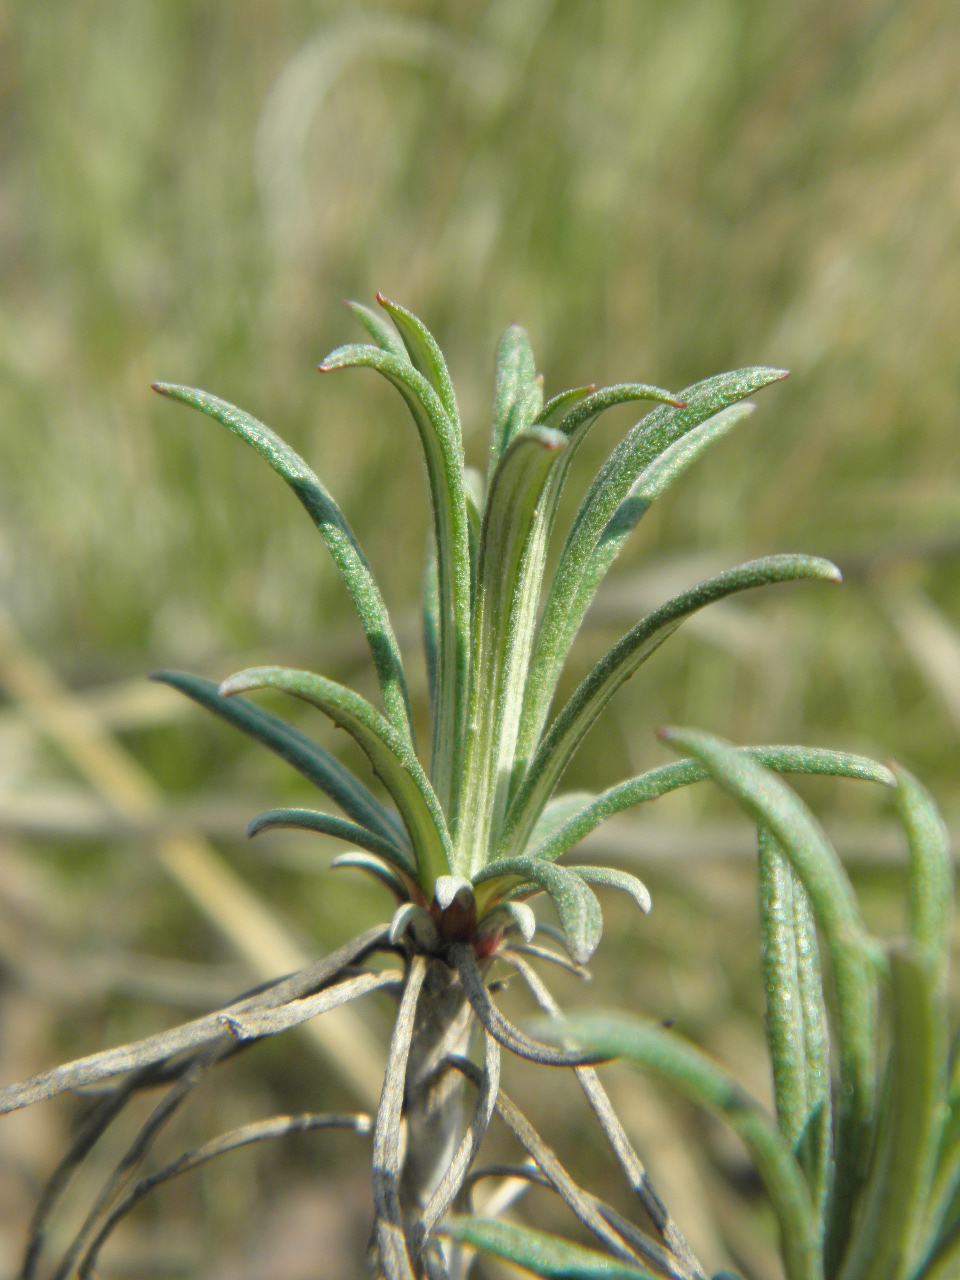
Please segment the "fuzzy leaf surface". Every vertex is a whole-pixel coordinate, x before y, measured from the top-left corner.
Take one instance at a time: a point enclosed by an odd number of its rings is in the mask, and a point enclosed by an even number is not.
[[[596,797],[584,795],[580,804],[581,792],[558,796],[549,801],[533,830],[529,846],[530,857],[553,860],[574,846],[605,821],[628,808],[654,800],[679,788],[706,780],[711,776],[699,761],[690,759],[657,768],[615,785]],[[836,776],[875,782],[892,788],[896,782],[890,770],[866,757],[844,752],[794,746],[759,746],[738,748],[774,772]]]
[[[507,447],[492,478],[485,506],[480,538],[473,670],[465,774],[459,818],[458,858],[465,874],[476,872],[484,862],[501,792],[500,808],[505,808],[513,758],[513,740],[503,741],[503,725],[517,722],[523,693],[511,680],[510,649],[523,642],[518,612],[522,595],[521,566],[535,514],[550,472],[567,441],[563,434],[541,426],[519,434]]]
[[[632,1266],[600,1252],[533,1229],[479,1217],[453,1216],[445,1220],[438,1233],[483,1252],[502,1259],[536,1276],[559,1280],[656,1280],[652,1273],[638,1266]]]
[[[588,884],[617,889],[628,894],[644,914],[649,914],[652,904],[649,889],[635,876],[615,868],[589,865],[567,866],[572,871]]]
[[[151,678],[171,686],[272,750],[337,803],[349,817],[391,845],[397,857],[410,859],[409,848],[405,831],[395,815],[381,803],[365,785],[329,753],[287,722],[241,697],[222,697],[215,682],[200,677],[178,672],[159,672]]]
[[[488,475],[492,476],[500,460],[507,442],[511,420],[517,400],[536,377],[535,358],[527,331],[521,325],[510,325],[502,335],[497,354],[495,368],[493,414],[488,471]]]
[[[494,898],[501,897],[513,887],[528,883],[548,894],[557,909],[570,955],[578,963],[585,964],[597,947],[602,931],[602,916],[599,903],[595,895],[578,875],[567,868],[525,857],[495,861],[486,867],[472,879],[475,886],[486,885],[487,889],[477,893],[478,909],[481,913]]]
[[[584,1015],[560,1022],[553,1020],[537,1021],[534,1032],[539,1038],[567,1047],[575,1047],[604,1056],[623,1057],[727,1122],[747,1147],[766,1189],[779,1222],[788,1280],[823,1280],[818,1234],[804,1177],[790,1149],[765,1111],[722,1069],[691,1043],[657,1025],[617,1015]]]
[[[615,538],[607,541],[605,551],[600,550],[606,529],[644,469],[670,445],[716,414],[786,375],[780,369],[750,368],[711,377],[680,392],[676,397],[660,392],[655,398],[673,402],[659,406],[633,427],[609,456],[585,496],[569,532],[547,598],[536,639],[518,741],[518,760],[525,761],[531,756],[543,729],[559,675],[600,579],[617,554],[620,545]],[[573,425],[594,397],[588,397],[566,420]]]
[[[227,402],[200,390],[166,383],[156,383],[153,388],[163,395],[189,405],[217,421],[254,448],[287,483],[305,508],[319,531],[353,600],[370,647],[387,716],[396,729],[412,744],[413,740],[409,703],[399,648],[385,604],[369,565],[350,527],[335,501],[303,459],[267,426],[251,415]]]
[[[839,581],[839,571],[828,561],[810,556],[780,555],[749,562],[713,577],[671,600],[647,616],[630,631],[600,661],[575,690],[541,742],[508,812],[498,856],[512,856],[525,847],[538,817],[577,748],[611,697],[636,670],[690,615],[709,604],[730,595],[762,586],[805,578]]]
[[[378,856],[412,877],[417,879],[417,868],[408,852],[399,853],[393,844],[380,838],[365,828],[349,821],[320,811],[299,808],[267,810],[260,814],[249,823],[247,831],[248,836],[252,837],[266,830],[279,829],[297,829],[318,832],[357,845]]]
[[[438,395],[448,418],[452,424],[459,440],[460,432],[460,418],[454,389],[444,357],[436,340],[423,323],[410,311],[378,294],[377,301],[389,314],[399,333],[411,363],[430,383]]]
[[[315,706],[351,735],[365,753],[396,804],[405,825],[416,859],[418,880],[429,898],[437,876],[451,873],[451,849],[442,812],[435,795],[412,749],[368,702],[353,691],[313,673],[274,667],[248,669],[231,677],[220,686],[225,697],[255,689],[271,688],[294,695]]]
[[[471,621],[471,563],[468,520],[463,471],[463,451],[459,431],[450,419],[433,385],[410,363],[373,345],[353,344],[332,351],[320,366],[321,370],[368,367],[377,370],[395,386],[405,400],[417,426],[426,462],[434,517],[434,532],[437,551],[439,595],[438,710],[434,728],[434,748],[431,775],[443,808],[450,812],[454,784],[461,774],[461,753],[468,694]]]
[[[404,343],[396,329],[379,313],[359,302],[348,300],[344,304],[356,317],[373,339],[375,345],[392,354],[402,361],[408,361],[409,357]]]

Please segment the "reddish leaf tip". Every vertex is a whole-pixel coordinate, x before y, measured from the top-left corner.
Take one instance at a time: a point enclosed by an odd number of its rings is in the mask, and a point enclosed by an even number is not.
[[[375,297],[376,295],[376,300],[379,305],[384,306],[388,305],[388,300],[382,292],[377,291]]]

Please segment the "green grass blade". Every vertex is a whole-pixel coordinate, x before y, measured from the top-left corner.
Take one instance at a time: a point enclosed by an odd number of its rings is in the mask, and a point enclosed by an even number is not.
[[[353,691],[313,673],[273,667],[248,669],[231,677],[219,687],[224,697],[256,689],[270,688],[291,694],[311,703],[352,736],[367,756],[374,770],[389,791],[404,822],[416,860],[418,879],[429,901],[436,878],[451,872],[451,850],[443,816],[435,795],[412,749],[368,702]]]
[[[352,819],[389,843],[403,856],[409,856],[406,833],[396,816],[382,804],[360,780],[320,746],[282,719],[240,697],[223,698],[215,683],[197,676],[174,672],[159,672],[151,678],[171,686],[272,750],[332,799]]]
[[[414,314],[378,293],[377,301],[388,313],[396,326],[413,366],[428,380],[436,392],[447,416],[452,424],[459,440],[461,430],[459,413],[454,389],[444,357],[435,339],[426,327]]]
[[[837,1038],[840,1084],[836,1142],[836,1172],[828,1223],[827,1268],[830,1273],[842,1254],[845,1234],[852,1220],[852,1205],[866,1172],[869,1136],[876,1106],[876,974],[883,966],[882,956],[864,929],[849,879],[818,823],[796,795],[772,773],[718,737],[692,730],[668,729],[659,734],[671,746],[691,752],[758,825],[768,828],[777,840],[806,891],[830,952],[837,998]]]
[[[804,1171],[821,1229],[830,1155],[830,1080],[827,1053],[828,1037],[816,937],[805,892],[772,834],[764,827],[758,828],[761,954],[766,1001],[766,1035],[771,1059],[778,1124]]]
[[[482,1252],[501,1259],[534,1275],[552,1280],[655,1280],[654,1274],[639,1266],[632,1266],[600,1252],[530,1228],[478,1217],[450,1216],[437,1229],[438,1233]]]
[[[402,361],[408,361],[409,357],[404,343],[397,331],[381,314],[362,304],[351,300],[345,300],[345,305],[356,317],[373,339],[374,343],[383,350],[392,354]]]
[[[580,877],[569,869],[529,858],[515,858],[491,863],[472,879],[475,886],[487,885],[487,889],[477,893],[478,914],[482,914],[489,903],[516,885],[529,882],[548,894],[557,909],[570,955],[578,963],[585,964],[596,949],[602,933],[602,916],[598,899]]]
[[[493,414],[487,475],[492,477],[504,450],[509,436],[511,420],[517,400],[536,377],[535,358],[528,334],[521,325],[510,325],[501,337],[496,357]]]
[[[399,648],[386,607],[369,565],[350,527],[335,501],[303,459],[262,422],[227,402],[200,390],[157,382],[153,389],[163,395],[190,405],[223,425],[254,448],[287,483],[302,503],[319,531],[353,600],[370,647],[387,716],[396,729],[413,745],[413,734],[408,697]]]
[[[458,867],[468,876],[478,870],[487,856],[491,832],[505,808],[513,761],[513,739],[504,740],[504,725],[517,723],[523,687],[509,677],[516,674],[517,663],[511,663],[511,649],[523,642],[523,628],[517,616],[522,593],[521,564],[543,488],[559,454],[566,446],[566,437],[548,428],[531,428],[509,443],[491,480],[480,537],[477,602],[475,615],[473,675],[457,844]]]
[[[268,810],[260,814],[249,823],[247,831],[248,836],[252,837],[263,831],[281,828],[314,831],[357,845],[378,856],[416,880],[417,868],[408,852],[399,850],[395,845],[378,837],[364,827],[354,823],[320,811],[297,808]]]
[[[545,1020],[536,1022],[536,1037],[566,1047],[575,1047],[606,1056],[624,1058],[727,1122],[748,1149],[764,1184],[780,1226],[783,1256],[789,1280],[823,1280],[818,1231],[804,1177],[790,1148],[771,1119],[726,1072],[693,1045],[656,1024],[648,1024],[624,1016],[586,1015],[563,1021]]]
[[[859,1204],[855,1230],[840,1273],[841,1280],[887,1280],[912,1274],[923,1232],[935,1156],[945,1081],[945,1015],[937,959],[926,950],[905,945],[890,950],[892,1020],[890,1065],[870,1175]]]
[[[532,754],[543,729],[561,669],[599,581],[620,548],[615,538],[606,544],[606,552],[599,550],[608,526],[644,469],[673,443],[716,414],[785,375],[782,370],[751,368],[715,376],[688,388],[675,397],[661,392],[655,397],[672,402],[655,408],[626,435],[607,459],[584,498],[566,540],[548,595],[536,639],[518,741],[518,758],[525,762]],[[576,408],[566,421],[572,424],[601,393],[596,393]]]
[[[534,824],[581,741],[615,692],[638,668],[691,614],[715,601],[735,593],[774,583],[810,578],[839,581],[839,571],[828,561],[808,556],[786,555],[768,557],[747,563],[713,577],[677,597],[645,617],[612,648],[575,690],[540,744],[508,812],[497,856],[514,856],[527,845]]]
[[[434,787],[446,813],[455,813],[455,787],[461,775],[461,759],[469,686],[469,657],[471,626],[471,560],[461,438],[432,385],[412,364],[371,345],[349,345],[328,354],[320,370],[367,367],[377,370],[397,388],[411,411],[420,436],[426,462],[434,516],[434,528],[437,551],[440,608],[438,701],[439,713],[434,729],[434,749],[431,770]]]
[[[651,909],[651,897],[648,889],[639,879],[631,874],[618,869],[591,865],[568,865],[567,869],[572,871],[588,884],[617,889],[628,894],[644,914],[648,914]]]
[[[601,824],[622,811],[656,799],[676,789],[709,779],[709,772],[697,761],[691,759],[660,767],[615,785],[596,797],[587,797],[578,805],[579,793],[561,796],[549,801],[533,830],[528,846],[529,856],[553,860],[578,843]],[[887,768],[865,757],[843,752],[793,746],[760,746],[738,748],[774,772],[836,776],[877,782],[890,788],[895,785],[894,775]],[[554,813],[561,821],[545,820]]]
[[[918,947],[929,953],[939,972],[944,975],[948,962],[954,912],[954,873],[949,834],[933,800],[927,790],[906,770],[894,764],[893,769],[897,783],[897,807],[908,838],[910,875],[910,932]]]

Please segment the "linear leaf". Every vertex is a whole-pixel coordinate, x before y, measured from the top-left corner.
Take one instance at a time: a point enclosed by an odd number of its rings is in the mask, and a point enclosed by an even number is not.
[[[557,426],[573,406],[596,390],[596,384],[590,384],[585,386],[567,390],[558,394],[545,403],[536,418],[535,424],[545,426]]]
[[[377,301],[388,313],[396,326],[412,364],[431,384],[439,397],[441,403],[459,438],[460,434],[460,419],[455,393],[442,352],[434,337],[420,320],[411,312],[377,293]]]
[[[511,411],[504,438],[504,446],[501,458],[511,444],[520,434],[534,427],[537,418],[543,406],[543,377],[539,374],[535,379],[520,390]]]
[[[396,329],[379,313],[361,303],[345,299],[345,305],[356,317],[373,339],[377,346],[404,361],[410,360],[406,348]]]
[[[645,914],[649,913],[652,904],[649,890],[635,875],[613,868],[588,865],[567,866],[586,883],[620,890],[628,894]]]
[[[521,325],[510,325],[501,337],[496,359],[494,393],[493,416],[488,467],[488,475],[492,476],[501,457],[507,441],[511,415],[518,396],[536,377],[535,359],[529,336]]]
[[[930,793],[906,770],[894,764],[893,769],[897,784],[897,807],[908,838],[910,858],[910,909],[911,933],[917,945],[927,951],[935,961],[939,972],[944,973],[948,962],[954,910],[954,874],[949,835]]]
[[[905,945],[891,948],[892,1039],[890,1065],[870,1174],[858,1208],[856,1227],[840,1273],[843,1280],[883,1280],[912,1274],[922,1233],[935,1158],[945,1080],[945,1020],[938,960],[927,950]]]
[[[434,728],[434,746],[431,774],[441,805],[450,813],[454,786],[460,775],[462,743],[468,692],[471,601],[471,564],[467,510],[463,472],[463,451],[460,435],[430,382],[410,363],[370,345],[347,345],[330,353],[320,366],[321,371],[365,367],[376,369],[396,387],[405,400],[417,426],[425,456],[432,501],[437,552],[440,611],[439,679],[438,714]]]
[[[536,820],[583,738],[613,695],[638,668],[690,615],[710,603],[740,591],[780,582],[809,578],[839,581],[840,573],[829,561],[810,556],[780,555],[749,562],[722,573],[676,597],[645,617],[607,653],[576,689],[543,738],[509,809],[497,856],[514,856],[528,841]]]
[[[465,1216],[451,1216],[437,1229],[438,1233],[483,1252],[502,1259],[537,1276],[561,1280],[655,1280],[653,1274],[644,1268],[630,1265],[600,1252],[533,1229],[488,1219]]]
[[[836,1139],[837,1170],[831,1206],[827,1264],[829,1270],[841,1254],[844,1236],[851,1220],[851,1205],[865,1173],[869,1135],[876,1104],[876,974],[883,966],[882,956],[864,929],[848,877],[818,823],[796,795],[772,773],[719,738],[692,730],[668,729],[658,735],[671,746],[692,752],[758,825],[770,828],[806,891],[830,952],[837,997],[837,1035],[840,1082],[838,1129]]]
[[[478,910],[481,914],[495,897],[501,897],[511,886],[528,882],[548,894],[557,909],[570,955],[578,963],[585,964],[597,947],[602,931],[602,916],[598,900],[581,878],[569,869],[529,858],[496,860],[472,878],[475,886],[487,883],[488,889],[477,894]]]
[[[766,1031],[773,1072],[774,1089],[779,1129],[794,1151],[804,1171],[819,1220],[826,1190],[830,1143],[830,1081],[827,1057],[827,1032],[815,933],[804,890],[772,834],[763,826],[759,830],[759,866],[761,954],[766,1001]]]
[[[273,688],[300,698],[317,707],[337,725],[349,732],[368,757],[374,770],[389,791],[403,819],[416,859],[418,879],[429,900],[437,876],[451,873],[450,846],[443,815],[433,791],[412,749],[368,702],[353,691],[313,673],[273,667],[248,669],[231,677],[220,686],[221,695],[227,696],[263,688]]]
[[[585,797],[586,802],[565,812],[561,808],[568,799],[572,801],[579,799],[578,793],[556,797],[548,802],[532,833],[528,846],[529,857],[553,860],[578,843],[605,821],[628,808],[656,799],[678,788],[706,780],[711,775],[698,761],[690,759],[657,768],[615,785],[595,798]],[[891,787],[895,785],[894,776],[887,768],[865,757],[843,752],[793,746],[760,746],[737,748],[777,773],[815,774],[873,781]],[[564,819],[555,828],[548,816],[555,812]]]
[[[660,1026],[625,1017],[598,1015],[580,1016],[564,1021],[545,1020],[535,1023],[537,1037],[568,1047],[574,1046],[604,1055],[623,1057],[683,1093],[687,1098],[724,1119],[744,1142],[763,1181],[780,1225],[785,1266],[789,1280],[823,1280],[817,1229],[804,1179],[790,1148],[777,1131],[773,1121],[734,1080],[699,1049]]]
[[[422,600],[422,621],[424,653],[428,688],[434,725],[438,724],[439,712],[437,700],[439,690],[438,679],[438,660],[440,623],[439,610],[439,587],[438,568],[435,544],[431,530],[425,566]]]
[[[399,648],[386,607],[369,565],[350,527],[335,501],[303,459],[269,428],[251,415],[227,402],[200,390],[166,383],[155,383],[152,388],[161,394],[189,405],[219,422],[254,448],[287,483],[305,508],[319,531],[353,600],[370,647],[387,716],[396,729],[412,744],[413,736],[408,697]]]
[[[406,851],[401,852],[396,845],[377,836],[364,827],[323,812],[300,808],[268,810],[260,814],[249,823],[247,831],[248,836],[252,837],[263,831],[281,828],[308,830],[327,835],[361,847],[385,860],[416,880],[417,874],[416,865]]]
[[[518,759],[524,763],[533,752],[544,727],[557,680],[600,578],[620,550],[616,539],[607,542],[605,553],[598,550],[608,525],[644,469],[672,443],[724,409],[785,375],[780,369],[750,368],[714,376],[673,396],[662,392],[655,397],[671,402],[658,407],[636,424],[609,456],[584,497],[564,545],[538,628],[518,739]],[[595,397],[590,396],[567,417],[568,431]]]
[[[391,866],[375,856],[357,850],[347,852],[337,856],[330,862],[331,869],[356,869],[370,875],[393,892],[400,903],[409,899],[410,887]]]
[[[401,823],[358,778],[321,747],[291,725],[269,712],[240,697],[225,698],[220,695],[216,684],[201,677],[175,672],[160,672],[153,675],[153,679],[170,685],[272,750],[337,803],[349,817],[391,845],[399,856],[409,857],[407,838]]]
[[[498,804],[504,809],[512,764],[512,741],[502,743],[501,731],[505,720],[516,720],[521,692],[503,681],[509,670],[509,651],[521,638],[516,617],[521,587],[519,577],[523,554],[543,488],[560,451],[566,447],[566,437],[548,428],[534,428],[519,435],[508,445],[491,480],[480,536],[477,602],[474,623],[473,672],[463,786],[458,826],[458,855],[460,869],[467,875],[479,869],[487,855],[491,826],[495,822]],[[512,697],[518,704],[514,715],[506,704]]]

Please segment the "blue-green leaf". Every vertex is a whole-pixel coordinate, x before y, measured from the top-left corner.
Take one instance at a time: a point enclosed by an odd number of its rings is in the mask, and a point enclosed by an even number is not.
[[[472,879],[475,886],[485,885],[487,889],[477,892],[478,911],[482,913],[494,899],[502,897],[513,887],[528,883],[548,894],[557,909],[570,955],[578,963],[586,963],[597,947],[602,933],[602,916],[598,900],[579,876],[567,868],[523,857],[492,862]]]
[[[451,849],[444,819],[435,795],[412,749],[368,702],[353,691],[313,673],[274,667],[247,669],[231,677],[220,686],[221,695],[227,696],[263,688],[273,688],[296,696],[314,705],[340,727],[348,731],[368,757],[374,770],[389,791],[403,820],[415,855],[419,882],[429,900],[437,876],[451,873]]]
[[[954,874],[949,834],[930,794],[907,770],[894,764],[893,769],[897,785],[897,806],[908,840],[910,859],[910,924],[912,936],[918,946],[929,953],[941,975],[946,974],[954,914]]]
[[[707,779],[711,775],[698,761],[691,759],[660,767],[615,785],[595,798],[576,793],[557,797],[548,802],[531,835],[528,847],[529,856],[553,860],[578,843],[606,820],[627,809],[658,798],[672,791]],[[826,775],[873,781],[892,788],[895,784],[894,776],[887,768],[865,757],[844,752],[793,746],[763,746],[738,748],[775,772]]]
[[[364,852],[357,850],[343,853],[334,858],[330,864],[331,869],[357,869],[371,876],[391,891],[401,904],[410,898],[410,887],[393,868],[379,858]]]
[[[566,866],[587,883],[617,889],[628,894],[645,914],[649,913],[652,904],[649,891],[642,881],[631,874],[618,869],[600,866],[586,865]]]
[[[583,500],[568,535],[547,598],[536,639],[518,739],[517,758],[524,763],[534,751],[543,729],[559,675],[600,579],[617,554],[621,543],[615,538],[604,541],[605,532],[643,470],[670,445],[724,409],[783,376],[783,370],[751,368],[718,375],[685,389],[675,397],[661,392],[657,397],[671,402],[654,409],[632,429],[608,457]],[[599,392],[583,401],[567,418],[560,429],[575,430],[577,421],[604,392]]]
[[[414,314],[378,293],[377,301],[388,313],[396,326],[413,366],[430,382],[459,438],[460,434],[460,419],[455,393],[443,355],[435,339],[426,327]]]
[[[388,719],[412,745],[413,737],[408,697],[399,649],[385,604],[367,561],[348,523],[334,500],[302,458],[263,423],[227,402],[200,390],[157,382],[153,388],[161,394],[186,403],[219,422],[254,448],[287,483],[298,497],[318,529],[354,602],[370,647]]]
[[[471,564],[466,496],[464,489],[462,440],[457,425],[452,421],[431,382],[410,363],[373,345],[348,345],[331,352],[320,366],[321,371],[365,367],[376,369],[398,389],[411,411],[420,436],[426,462],[434,516],[434,529],[437,552],[440,612],[438,679],[439,692],[431,776],[444,811],[453,812],[453,793],[461,775],[461,756],[468,695],[471,603]]]
[[[840,1082],[838,1127],[836,1141],[837,1170],[831,1201],[828,1231],[828,1268],[840,1258],[846,1233],[851,1222],[853,1201],[864,1176],[876,1101],[876,975],[884,966],[882,954],[864,929],[848,877],[818,823],[796,795],[778,777],[718,737],[693,730],[668,729],[659,734],[669,745],[691,752],[759,825],[771,830],[805,889],[830,952],[837,997],[837,1036]]]
[[[583,738],[613,695],[638,668],[690,615],[710,603],[738,592],[775,583],[809,578],[839,581],[840,573],[829,561],[809,556],[780,555],[749,562],[711,578],[670,601],[644,618],[607,653],[577,688],[542,740],[509,809],[497,856],[514,856],[526,846],[537,818]]]
[[[362,826],[320,811],[296,808],[265,811],[252,820],[248,826],[247,833],[251,838],[263,831],[279,828],[309,830],[330,836],[361,847],[377,855],[416,879],[418,870],[408,851],[400,849],[395,843],[382,839]]]
[[[479,1217],[453,1216],[446,1219],[436,1232],[480,1251],[502,1259],[535,1275],[553,1280],[656,1280],[651,1272],[639,1266],[633,1266],[597,1251],[533,1229]]]
[[[780,1135],[768,1114],[721,1068],[696,1047],[658,1025],[615,1015],[582,1015],[565,1021],[537,1020],[534,1033],[540,1039],[569,1048],[580,1048],[603,1056],[622,1057],[683,1093],[686,1097],[724,1119],[745,1144],[764,1183],[780,1225],[784,1260],[789,1280],[823,1280],[818,1233],[805,1180],[789,1146]]]
[[[523,692],[507,679],[511,671],[510,650],[524,640],[517,617],[522,559],[543,487],[560,451],[566,447],[566,437],[548,428],[536,427],[522,433],[507,446],[490,483],[480,537],[473,671],[463,785],[458,820],[457,865],[467,875],[479,870],[488,853],[491,830],[505,809],[513,759],[513,741],[502,741],[503,722],[516,723]]]
[[[381,803],[366,786],[324,749],[280,718],[240,697],[223,698],[216,684],[201,677],[175,672],[159,672],[151,678],[171,686],[272,750],[337,803],[348,816],[398,849],[404,856],[409,857],[406,833],[396,816]]]
[[[381,314],[362,304],[351,300],[346,300],[345,305],[357,318],[373,339],[375,344],[383,350],[392,354],[402,361],[408,361],[409,357],[403,341],[397,331]]]
[[[488,470],[488,475],[492,476],[506,446],[510,429],[512,415],[518,398],[536,377],[535,358],[526,329],[519,325],[510,325],[502,336],[496,357],[493,412]]]

